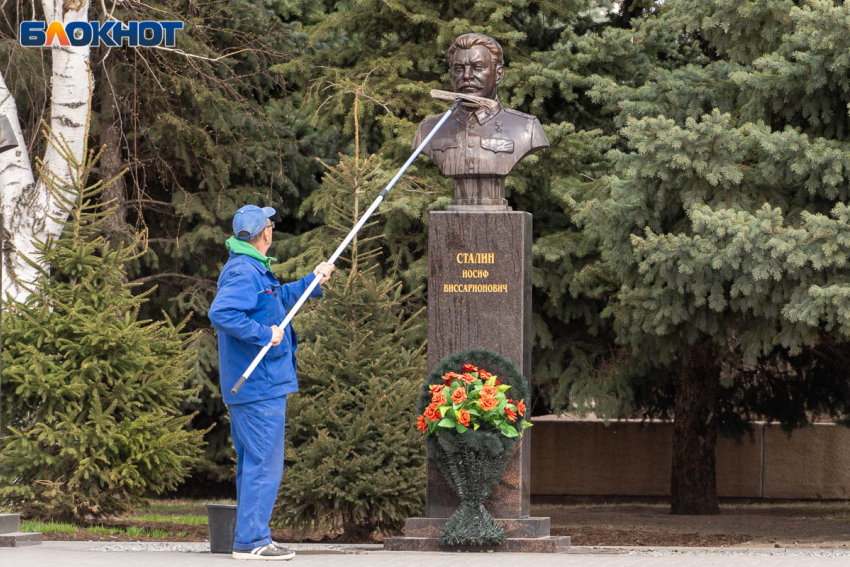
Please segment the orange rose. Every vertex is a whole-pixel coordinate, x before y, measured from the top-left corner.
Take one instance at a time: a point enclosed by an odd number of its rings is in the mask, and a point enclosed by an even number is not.
[[[468,373],[465,373],[459,378],[463,381],[467,383],[472,383],[477,379],[472,376],[472,375]]]
[[[445,384],[442,384],[438,385],[431,385],[430,388],[431,393],[434,393],[442,391],[445,387]]]
[[[516,421],[517,417],[517,416],[516,412],[508,407],[506,407],[504,411],[508,418],[512,423]]]
[[[423,433],[427,433],[427,423],[426,418],[420,415],[417,419],[417,427],[416,425],[417,430]]]
[[[486,396],[482,396],[479,401],[479,404],[482,410],[486,411],[490,411],[494,409],[498,406],[498,401],[494,397]]]
[[[433,393],[432,404],[438,407],[446,404],[447,399],[445,393],[442,391],[438,391]]]
[[[453,380],[462,378],[460,377],[462,376],[458,374],[453,372],[450,372],[443,376],[443,378],[445,385],[450,385]]]
[[[525,403],[524,405],[524,400],[520,400],[516,405],[517,405],[518,412],[520,416],[523,416],[525,412],[526,408]]]
[[[442,417],[437,407],[432,404],[428,406],[423,414],[426,419],[431,422],[436,421]]]
[[[479,379],[486,380],[493,378],[491,374],[485,370],[481,369],[478,370],[478,375]]]
[[[461,410],[457,418],[458,423],[467,427],[471,426],[470,425],[470,413],[465,410]]]
[[[464,364],[462,368],[463,373],[464,372],[477,372],[479,371],[477,367],[470,364]]]
[[[494,386],[484,386],[481,391],[481,396],[495,397],[498,393],[498,389]]]
[[[467,395],[465,389],[461,387],[462,388],[458,388],[452,393],[451,398],[454,404],[460,404],[467,399]]]

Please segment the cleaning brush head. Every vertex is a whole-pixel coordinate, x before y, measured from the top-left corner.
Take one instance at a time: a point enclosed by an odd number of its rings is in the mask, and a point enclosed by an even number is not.
[[[491,112],[497,111],[498,105],[496,100],[467,94],[433,89],[430,93],[433,98],[453,102],[459,99],[463,101],[463,105],[469,107],[485,107]]]

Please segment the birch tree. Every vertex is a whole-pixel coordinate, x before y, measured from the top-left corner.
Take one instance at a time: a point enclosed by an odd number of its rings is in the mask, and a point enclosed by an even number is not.
[[[0,197],[4,214],[3,291],[21,302],[28,296],[27,282],[34,280],[37,271],[23,259],[32,256],[36,249],[32,241],[59,235],[64,217],[50,196],[44,180],[36,177],[33,161],[22,133],[15,100],[6,83],[5,70],[0,69],[0,115],[8,116],[18,142],[18,148],[0,154]],[[87,118],[90,106],[90,95],[93,88],[89,67],[90,47],[61,47],[55,39],[49,49],[51,62],[49,123],[58,139],[64,139],[77,159],[82,162]],[[66,25],[75,21],[89,21],[90,0],[41,0],[45,22],[59,21]],[[57,178],[70,183],[71,172],[55,147],[48,144],[42,157],[38,158]]]

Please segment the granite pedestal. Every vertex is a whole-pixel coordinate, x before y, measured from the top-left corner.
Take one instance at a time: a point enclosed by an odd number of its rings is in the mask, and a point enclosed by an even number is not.
[[[461,350],[483,348],[504,356],[513,362],[527,379],[531,379],[531,239],[532,215],[519,211],[485,212],[447,211],[430,213],[429,221],[428,362],[429,371],[447,356]],[[514,551],[563,551],[569,547],[569,538],[549,536],[549,518],[530,518],[530,430],[526,430],[507,466],[504,475],[484,505],[491,514],[507,531],[509,541],[495,550]],[[389,538],[383,543],[388,550],[445,550],[437,540],[440,528],[459,505],[457,496],[443,477],[435,460],[429,455],[427,461],[427,518],[408,518],[404,537]]]
[[[20,532],[20,520],[18,514],[0,514],[0,547],[18,547],[30,545],[37,545],[42,543],[42,533],[28,533]]]

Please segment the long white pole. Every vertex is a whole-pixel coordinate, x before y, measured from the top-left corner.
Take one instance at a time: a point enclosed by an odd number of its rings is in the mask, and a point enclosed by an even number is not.
[[[371,205],[328,260],[328,263],[334,264],[369,218],[385,198],[393,187],[437,132],[460,105],[463,101],[459,97],[426,137],[377,197]],[[320,278],[316,277],[302,294],[294,306],[289,311],[279,327],[285,329],[303,305],[311,293],[319,283]],[[237,394],[271,347],[270,341],[258,354],[231,390],[231,394]]]

